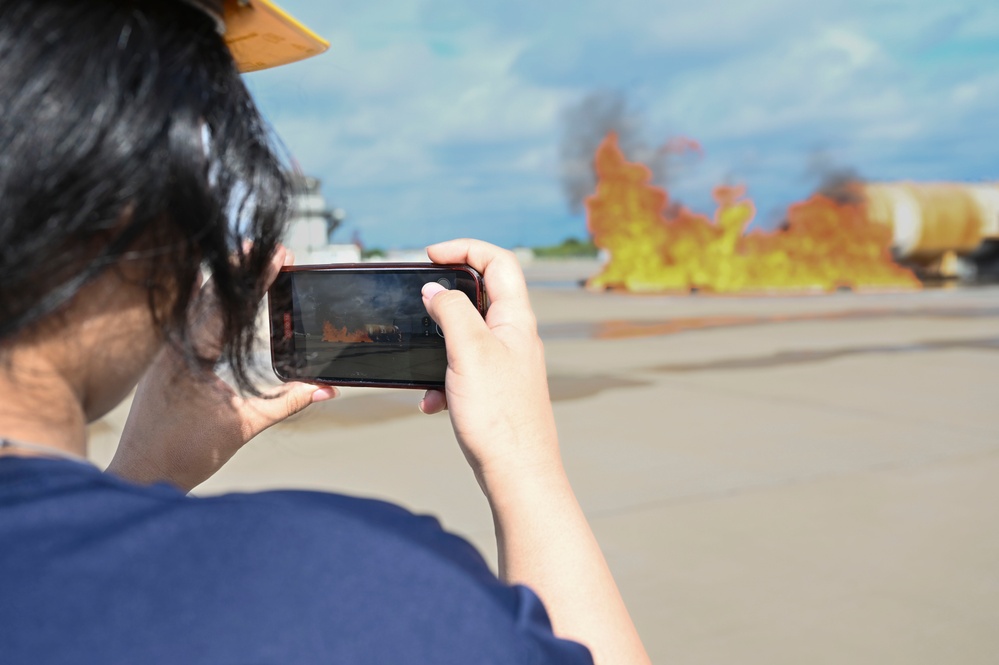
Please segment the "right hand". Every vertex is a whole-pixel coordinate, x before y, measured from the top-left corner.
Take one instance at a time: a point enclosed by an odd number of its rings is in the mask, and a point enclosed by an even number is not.
[[[500,578],[509,584],[527,584],[539,594],[547,609],[555,633],[588,645],[597,664],[648,665],[648,658],[604,558],[572,490],[562,466],[547,382],[543,349],[521,269],[513,254],[478,240],[457,240],[428,247],[429,256],[435,263],[467,263],[482,273],[492,303],[484,321],[465,294],[431,283],[423,286],[425,308],[446,333],[448,365],[444,392],[429,391],[420,406],[428,414],[448,408],[456,437],[491,505],[496,529]]]
[[[444,392],[429,391],[420,405],[424,413],[436,413],[448,409],[457,440],[487,496],[496,484],[536,477],[561,470],[556,429],[548,389],[543,348],[521,268],[513,253],[481,241],[460,239],[428,247],[429,258],[437,264],[467,264],[482,273],[491,305],[484,320],[467,297],[459,291],[449,291],[432,282],[423,288],[423,300],[429,314],[441,326],[447,340],[448,365]]]

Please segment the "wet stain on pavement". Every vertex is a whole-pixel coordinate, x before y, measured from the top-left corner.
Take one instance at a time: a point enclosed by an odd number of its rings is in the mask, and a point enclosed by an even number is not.
[[[635,388],[649,386],[653,382],[612,376],[563,376],[555,375],[549,377],[549,390],[553,402],[568,401],[592,397],[604,392],[624,388]]]
[[[352,427],[365,426],[378,422],[385,422],[410,417],[429,417],[420,412],[418,406],[424,392],[415,390],[385,392],[384,394],[369,394],[347,397],[315,405],[301,414],[302,418],[295,420],[294,424],[307,426],[321,420],[324,426]]]
[[[999,336],[989,338],[950,340],[940,340],[894,345],[888,344],[829,349],[794,351],[783,351],[764,356],[721,359],[695,363],[684,363],[661,365],[649,369],[656,372],[673,374],[729,370],[745,370],[817,363],[840,359],[854,356],[908,354],[956,350],[999,351]]]
[[[999,318],[999,308],[945,307],[924,307],[899,309],[868,309],[851,311],[762,315],[734,315],[678,318],[658,320],[618,320],[595,322],[575,322],[541,325],[538,330],[545,341],[564,340],[619,340],[670,335],[693,331],[814,321],[845,321],[928,318],[935,319],[970,319]],[[647,368],[650,372],[670,374],[766,368],[824,362],[852,356],[919,353],[963,349],[999,351],[999,336],[977,339],[941,340],[895,345],[888,344],[817,350],[783,351],[760,357],[726,358],[701,362],[668,364]],[[289,420],[287,427],[334,426],[349,428],[413,417],[426,417],[417,410],[423,392],[394,390],[357,395],[317,405]],[[549,378],[550,395],[555,403],[589,398],[608,391],[649,386],[653,381],[610,375],[575,375],[554,373]]]
[[[546,341],[565,340],[612,340],[664,336],[693,331],[816,321],[852,321],[902,319],[968,319],[999,318],[999,308],[927,308],[871,309],[835,312],[821,312],[766,315],[734,315],[674,318],[659,320],[613,320],[593,322],[571,322],[539,325],[540,336]]]
[[[287,426],[299,426],[308,427],[320,420],[324,426],[330,425],[349,428],[411,417],[428,417],[418,411],[418,406],[423,394],[422,390],[390,391],[353,396],[316,405],[288,421]],[[549,390],[553,403],[589,398],[610,390],[645,387],[653,382],[606,375],[583,375],[579,376],[555,374],[549,377]]]

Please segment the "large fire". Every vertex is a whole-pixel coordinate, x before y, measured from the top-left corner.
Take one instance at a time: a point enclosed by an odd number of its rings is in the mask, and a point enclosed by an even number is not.
[[[757,211],[743,187],[719,186],[713,192],[718,206],[713,219],[679,206],[671,206],[667,191],[650,184],[651,174],[645,165],[628,162],[619,147],[616,135],[606,137],[594,158],[598,181],[596,193],[587,200],[588,226],[596,245],[609,253],[609,260],[601,273],[588,280],[587,288],[638,291],[777,292],[850,289],[919,289],[920,283],[913,273],[895,263],[891,256],[892,231],[889,227],[868,222],[863,203],[840,203],[819,194],[789,208],[785,228],[771,232],[744,232]]]
[[[371,343],[373,341],[369,334],[362,330],[350,331],[345,327],[338,328],[328,321],[324,321],[322,338],[324,342],[359,343]]]

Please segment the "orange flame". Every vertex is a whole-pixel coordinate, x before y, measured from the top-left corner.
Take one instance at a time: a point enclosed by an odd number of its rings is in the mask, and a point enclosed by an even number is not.
[[[921,286],[914,274],[896,264],[890,256],[891,228],[868,222],[863,204],[843,204],[818,194],[789,208],[786,228],[772,232],[744,231],[755,215],[755,204],[745,196],[744,187],[720,186],[713,191],[718,206],[713,220],[679,206],[670,206],[667,191],[650,185],[651,173],[644,165],[627,162],[618,145],[617,138],[613,133],[605,139],[594,158],[598,181],[596,193],[587,200],[588,226],[596,245],[609,253],[610,258],[601,273],[588,280],[588,289],[622,288],[632,291],[688,291],[695,289],[719,293],[819,290],[833,291],[839,288],[913,289]]]
[[[325,321],[323,325],[323,342],[330,342],[361,343],[369,343],[373,342],[370,336],[364,331],[359,330],[350,333],[345,326],[341,328],[336,328],[330,321]]]

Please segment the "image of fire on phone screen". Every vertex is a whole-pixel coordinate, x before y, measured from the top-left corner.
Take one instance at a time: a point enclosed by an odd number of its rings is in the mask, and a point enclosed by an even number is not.
[[[276,373],[283,381],[302,381],[329,385],[443,389],[447,364],[444,333],[427,313],[422,300],[422,287],[429,282],[437,282],[446,288],[463,292],[484,316],[486,306],[481,276],[469,266],[442,266],[431,264],[348,264],[321,266],[296,266],[283,268],[269,292],[272,361]]]

